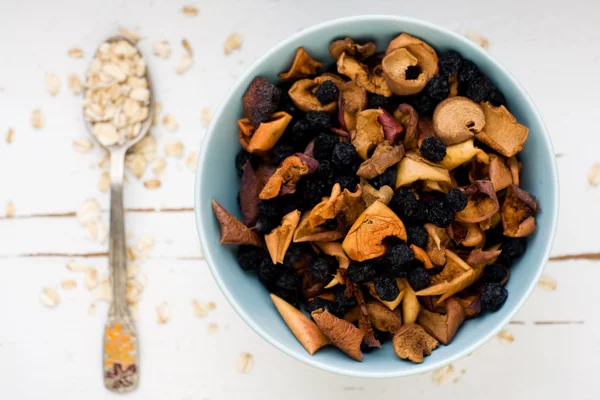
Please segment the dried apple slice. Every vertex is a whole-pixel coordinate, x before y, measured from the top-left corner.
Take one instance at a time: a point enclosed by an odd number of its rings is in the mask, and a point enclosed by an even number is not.
[[[465,314],[463,309],[456,299],[450,297],[446,302],[446,314],[444,315],[432,312],[426,309],[421,310],[418,319],[418,324],[424,328],[427,332],[443,344],[449,344],[453,338],[461,324],[464,322]]]
[[[372,179],[384,173],[387,169],[400,161],[404,154],[404,148],[402,144],[393,146],[389,141],[385,140],[377,145],[371,157],[362,163],[356,174],[357,175],[366,179]]]
[[[263,247],[260,238],[257,233],[251,230],[239,220],[229,213],[226,209],[213,199],[212,204],[213,211],[220,224],[221,234],[220,244],[243,245],[253,245],[251,246]]]
[[[326,310],[321,310],[312,311],[312,317],[320,329],[333,344],[352,358],[358,361],[362,361],[362,353],[360,347],[364,337],[363,331],[352,324],[342,319],[336,317]]]
[[[259,198],[263,200],[271,199],[280,195],[290,194],[295,192],[297,183],[301,177],[313,173],[318,168],[319,164],[316,160],[301,153],[297,153],[286,158],[275,172],[269,179],[260,193]]]
[[[393,344],[394,350],[398,357],[402,359],[408,359],[413,362],[418,363],[423,362],[423,357],[431,355],[432,351],[439,346],[439,342],[431,336],[419,325],[412,323],[405,323],[395,334],[393,338]]]
[[[373,327],[379,331],[393,333],[397,331],[402,325],[402,319],[394,312],[378,301],[374,300],[369,300],[366,304],[370,321]]]
[[[384,134],[387,141],[394,144],[396,143],[401,135],[404,131],[404,126],[397,121],[392,115],[383,108],[379,108],[383,113],[379,116],[378,120],[383,128]]]
[[[325,286],[325,289],[328,289],[337,285],[338,284],[344,284],[345,280],[342,273],[340,273],[339,269],[346,270],[350,264],[350,260],[343,250],[341,244],[337,242],[315,242],[314,244],[325,254],[335,257],[338,263],[338,270],[336,274],[332,280]]]
[[[430,259],[425,250],[424,250],[417,246],[411,243],[410,248],[413,250],[415,259],[421,262],[425,268],[426,269],[433,269],[434,267]]]
[[[489,102],[481,103],[486,120],[485,127],[482,131],[475,136],[476,139],[484,143],[493,149],[506,157],[511,157],[521,151],[528,136],[528,128],[518,123],[516,119],[504,106],[496,107],[492,106]]]
[[[501,213],[504,230],[504,235],[511,237],[524,237],[529,235],[535,231],[536,225],[534,214],[540,210],[539,206],[534,196],[514,185],[510,185],[507,190],[505,199],[502,206]]]
[[[456,299],[459,303],[463,309],[465,314],[465,318],[472,318],[478,315],[481,311],[481,306],[480,295],[472,295],[463,299],[459,298]]]
[[[342,128],[349,132],[356,128],[357,118],[358,113],[367,107],[367,96],[365,88],[355,81],[350,81],[341,86],[338,104],[338,119]]]
[[[357,82],[369,92],[381,95],[387,97],[391,97],[392,93],[386,82],[386,81],[379,67],[371,70],[365,65],[361,63],[354,58],[343,53],[342,53],[337,60],[337,68],[339,73],[348,77],[353,81]]]
[[[375,53],[376,49],[376,45],[372,42],[368,42],[362,45],[355,43],[350,37],[346,37],[346,38],[333,41],[329,47],[329,52],[332,58],[336,60],[343,54],[354,57],[358,60],[363,60],[369,57]]]
[[[428,239],[426,251],[427,254],[432,263],[436,266],[442,266],[446,264],[445,246],[449,243],[450,239],[444,228],[439,228],[432,224],[428,223],[423,225],[428,233]]]
[[[517,186],[519,186],[520,182],[519,174],[522,166],[518,161],[516,157],[514,156],[511,157],[507,159],[507,163],[511,173],[512,179],[512,183]]]
[[[404,103],[400,104],[393,114],[394,118],[404,127],[405,131],[404,141],[403,143],[406,150],[416,149],[418,147],[417,145],[418,133],[417,129],[419,118],[417,113],[412,106]]]
[[[420,303],[413,289],[407,283],[402,303],[402,312],[404,323],[414,323],[417,319],[421,309]]]
[[[437,164],[432,163],[426,160],[413,151],[408,151],[398,165],[398,170],[396,182],[396,188],[407,185],[419,180],[424,180],[439,181],[448,183],[452,182],[447,169]]]
[[[499,204],[493,185],[490,181],[478,180],[473,184],[465,188],[464,191],[468,199],[467,207],[461,211],[456,213],[456,221],[471,223],[477,223],[485,220],[490,217],[499,210]]]
[[[274,294],[270,294],[272,301],[286,324],[298,340],[310,355],[312,355],[323,346],[331,343],[328,339],[314,322],[310,320],[307,316],[287,302]]]
[[[513,183],[512,174],[503,157],[494,155],[493,154],[489,156],[489,176],[492,183],[496,192],[506,188]]]
[[[342,244],[344,250],[352,260],[361,261],[378,257],[385,253],[386,247],[383,243],[383,239],[390,236],[395,236],[406,241],[406,231],[403,223],[386,205],[377,200],[362,213],[351,227]]]
[[[485,116],[481,106],[466,97],[458,96],[454,96],[446,99],[439,103],[435,109],[433,116],[433,128],[438,138],[447,146],[461,143],[472,138],[475,134],[480,132],[486,124]]]
[[[452,145],[446,147],[446,157],[439,163],[449,171],[451,171],[470,160],[477,155],[480,150],[474,146],[474,141],[471,139],[458,144]]]
[[[273,147],[283,134],[292,117],[286,113],[281,111],[272,115],[268,121],[260,123],[256,130],[248,130],[248,122],[244,120],[237,121],[240,128],[238,137],[243,147],[250,153],[264,154]]]
[[[291,79],[306,78],[306,77],[316,75],[319,69],[322,68],[323,64],[311,58],[309,54],[305,50],[303,47],[299,47],[297,50],[294,61],[289,71],[280,73],[279,78],[287,80]]]
[[[329,230],[321,226],[315,227],[310,227],[308,220],[309,213],[304,213],[301,218],[293,237],[293,242],[302,242],[325,241],[334,241],[344,237],[344,234],[336,230]]]
[[[383,114],[383,111],[376,109],[369,109],[357,113],[356,132],[352,142],[358,154],[363,160],[367,160],[371,151],[378,145],[383,142],[385,138],[383,128],[378,120],[379,116]]]
[[[366,207],[372,205],[375,201],[380,201],[386,205],[388,205],[392,198],[394,193],[393,189],[389,186],[385,185],[381,186],[379,190],[375,189],[374,187],[367,183],[362,183],[362,199]]]
[[[477,249],[472,250],[468,257],[466,262],[474,268],[481,267],[494,263],[500,254],[499,245],[497,245],[485,250]]]
[[[283,217],[281,225],[265,236],[265,240],[269,253],[274,264],[281,263],[282,265],[286,253],[291,243],[294,232],[299,222],[301,213],[297,210],[294,210]]]
[[[396,278],[396,283],[399,290],[399,293],[395,300],[389,301],[385,301],[380,298],[376,291],[373,282],[368,282],[367,287],[371,296],[380,302],[392,311],[394,311],[400,304],[405,294],[405,290],[409,284],[405,280],[400,278]]]

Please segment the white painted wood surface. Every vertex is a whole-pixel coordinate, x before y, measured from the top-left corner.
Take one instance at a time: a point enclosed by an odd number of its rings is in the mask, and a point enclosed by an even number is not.
[[[158,100],[181,126],[174,134],[159,126],[153,129],[161,155],[165,144],[177,139],[186,145],[183,159],[170,159],[159,190],[144,189],[142,181],[153,176],[149,168],[141,182],[131,175],[126,189],[127,225],[133,241],[147,234],[155,237],[156,245],[140,269],[150,280],[141,300],[138,325],[142,346],[141,386],[131,399],[357,399],[434,398],[519,399],[542,398],[599,399],[600,387],[597,377],[600,354],[598,305],[600,295],[593,282],[600,278],[599,262],[600,190],[587,184],[587,170],[600,159],[597,118],[600,105],[598,1],[482,1],[302,1],[117,1],[2,1],[0,5],[0,245],[0,399],[100,399],[113,397],[103,389],[100,371],[102,329],[107,305],[100,303],[95,316],[86,315],[91,298],[81,276],[68,271],[64,265],[72,258],[106,273],[106,245],[87,240],[74,214],[86,198],[96,197],[106,212],[108,195],[97,190],[101,169],[93,167],[103,155],[99,149],[83,155],[72,150],[72,140],[83,135],[79,97],[71,96],[66,87],[66,74],[75,72],[82,76],[98,43],[121,27],[139,27],[140,46],[148,59]],[[394,13],[425,19],[462,33],[469,29],[482,33],[490,42],[490,51],[504,63],[527,88],[545,118],[556,149],[561,179],[561,215],[553,257],[580,255],[550,262],[545,273],[557,280],[558,288],[553,293],[538,288],[507,330],[516,338],[510,345],[495,339],[455,365],[456,382],[435,385],[431,374],[394,380],[367,380],[337,376],[298,363],[261,340],[236,315],[219,292],[201,256],[192,214],[193,174],[184,165],[189,152],[197,151],[204,132],[199,115],[203,107],[215,108],[234,78],[270,47],[300,29],[328,19],[362,13]],[[53,310],[40,305],[39,294],[43,287],[57,287],[63,278],[76,278],[80,287],[71,291],[59,290],[62,302]],[[182,76],[174,74],[174,66],[183,52],[180,42],[184,37],[192,44],[195,56],[194,67]],[[52,99],[42,85],[45,71],[61,75],[62,93]],[[202,320],[192,315],[191,300],[215,301],[218,307]],[[222,43],[232,31],[243,36],[242,50],[224,57]],[[153,42],[167,39],[174,48],[168,61],[150,55]],[[242,351],[254,355],[254,366],[246,376],[236,372],[235,360]],[[173,319],[163,326],[156,323],[155,306],[167,300]],[[33,131],[29,121],[31,111],[40,108],[45,116],[45,128]],[[185,17],[181,11],[183,4],[193,4],[201,10],[197,17]],[[76,46],[85,50],[84,60],[68,58],[67,49]],[[4,206],[11,200],[16,208],[16,218],[4,218]],[[11,126],[15,131],[13,144],[6,144],[3,135]],[[216,333],[207,333],[209,323],[219,324]]]

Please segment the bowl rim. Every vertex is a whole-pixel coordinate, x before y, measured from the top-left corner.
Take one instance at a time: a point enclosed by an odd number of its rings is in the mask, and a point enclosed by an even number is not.
[[[203,175],[204,165],[203,161],[209,148],[209,142],[215,131],[215,124],[211,122],[205,134],[201,145],[196,172],[194,190],[194,210],[196,226],[204,256],[213,277],[224,296],[242,320],[267,342],[284,353],[299,361],[322,370],[342,375],[363,378],[392,378],[426,373],[449,364],[468,355],[491,339],[508,324],[529,298],[547,263],[554,241],[558,219],[559,201],[559,184],[556,160],[552,157],[550,174],[555,187],[551,195],[555,209],[543,211],[552,213],[549,240],[545,243],[535,277],[529,284],[520,302],[492,329],[478,340],[471,343],[469,347],[443,360],[426,364],[414,364],[413,368],[403,370],[380,372],[372,372],[367,369],[359,371],[350,370],[309,359],[298,357],[296,352],[281,344],[246,313],[226,286],[215,267],[215,262],[207,242],[206,233],[201,223],[200,199],[201,187],[200,177]],[[259,58],[240,76],[223,97],[211,121],[218,120],[231,96],[266,59],[288,46],[294,41],[308,34],[331,26],[367,20],[375,22],[384,20],[419,25],[451,37],[470,47],[481,56],[492,62],[515,86],[533,112],[533,116],[542,128],[540,133],[545,151],[555,154],[547,128],[539,111],[526,90],[510,71],[492,55],[468,39],[448,29],[433,23],[410,17],[395,15],[370,14],[338,18],[319,23],[296,33],[279,42]]]

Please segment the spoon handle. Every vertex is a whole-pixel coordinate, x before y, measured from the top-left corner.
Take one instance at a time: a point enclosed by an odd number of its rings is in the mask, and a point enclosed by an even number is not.
[[[126,299],[126,291],[127,269],[123,195],[123,183],[125,150],[111,152],[110,176],[111,182],[109,262],[112,288],[112,300],[104,336],[104,345],[103,364],[105,386],[110,390],[118,392],[128,392],[136,389],[138,381],[138,346],[136,333]]]

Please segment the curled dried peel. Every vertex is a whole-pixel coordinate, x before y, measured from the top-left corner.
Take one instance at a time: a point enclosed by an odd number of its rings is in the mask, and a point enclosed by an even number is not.
[[[451,171],[454,169],[470,160],[477,155],[480,150],[474,146],[474,140],[470,139],[458,144],[452,145],[446,147],[446,154],[444,159],[439,163],[449,171]]]
[[[354,57],[358,60],[363,60],[369,57],[375,53],[376,49],[376,45],[372,42],[368,42],[362,45],[355,43],[350,37],[346,37],[346,38],[333,41],[329,47],[329,52],[332,58],[336,60],[343,54]]]
[[[249,152],[253,153],[264,154],[273,147],[283,134],[292,117],[288,114],[284,112],[277,112],[271,116],[269,121],[260,123],[256,130],[249,129],[248,120],[244,119],[238,121],[239,131],[238,137],[243,147]]]
[[[293,242],[302,242],[325,241],[334,241],[344,237],[344,234],[336,230],[329,230],[326,228],[320,226],[316,227],[310,227],[308,220],[309,213],[305,213],[301,218],[293,237]]]
[[[373,327],[379,331],[393,333],[397,331],[402,325],[402,319],[394,312],[378,301],[374,300],[368,300],[366,304],[369,319]]]
[[[444,344],[450,343],[460,326],[464,322],[465,316],[464,311],[459,302],[453,298],[449,298],[446,302],[445,306],[446,310],[446,314],[444,315],[432,312],[426,309],[421,310],[417,322],[421,326],[431,335],[439,341]]]
[[[383,111],[376,109],[369,109],[357,113],[356,133],[352,141],[353,144],[358,154],[363,160],[367,160],[371,151],[378,145],[383,142],[385,138],[383,128],[378,120],[379,116],[383,114]]]
[[[507,190],[505,199],[502,205],[501,214],[504,231],[504,235],[511,237],[524,237],[529,235],[535,231],[536,225],[534,213],[540,210],[539,206],[534,196],[514,185],[510,185]]]
[[[300,311],[276,295],[272,294],[270,296],[279,313],[294,335],[311,356],[320,348],[330,343],[329,339],[324,335],[316,324]]]
[[[374,187],[367,183],[362,183],[362,199],[366,207],[370,206],[372,204],[377,201],[380,201],[386,205],[388,205],[392,198],[394,193],[393,189],[387,185],[381,186],[379,190],[375,189]]]
[[[457,245],[461,245],[465,247],[480,247],[484,245],[485,241],[485,236],[479,225],[474,223],[461,223],[454,221],[447,230],[450,236],[455,242]]]
[[[428,234],[428,240],[427,245],[426,252],[432,263],[436,266],[443,266],[446,262],[445,247],[449,242],[450,239],[447,234],[445,230],[434,225],[429,223],[423,225]]]
[[[396,188],[410,184],[419,180],[429,180],[450,183],[451,179],[447,169],[437,164],[432,163],[426,160],[413,151],[407,152],[398,165],[398,169],[396,183]]]
[[[474,137],[506,157],[511,157],[521,151],[528,137],[528,128],[518,123],[516,119],[504,106],[496,107],[492,106],[489,102],[481,103],[481,105],[486,119],[485,128]]]
[[[407,283],[402,303],[402,312],[404,323],[414,323],[417,319],[421,309],[420,303],[413,289]]]
[[[433,128],[436,134],[445,145],[451,145],[463,142],[472,138],[477,133],[481,132],[486,124],[486,117],[481,107],[476,103],[466,97],[460,96],[455,96],[444,100],[437,105],[433,114]]]
[[[418,115],[414,108],[408,104],[404,103],[400,104],[393,114],[394,118],[403,126],[405,131],[404,141],[403,143],[406,150],[417,149],[418,130],[417,130],[419,119]]]
[[[365,88],[366,91],[388,97],[392,96],[392,93],[379,69],[369,70],[369,68],[352,57],[342,53],[337,61],[337,68],[339,73],[348,77],[353,81],[355,81]]]
[[[318,227],[326,221],[337,217],[338,221],[339,229],[344,231],[348,229],[360,215],[364,211],[365,207],[362,201],[362,187],[358,186],[356,191],[351,192],[347,189],[342,190],[338,182],[334,186],[330,197],[325,199],[311,210],[308,216],[308,223],[311,228]]]
[[[517,186],[519,186],[520,182],[519,174],[522,166],[518,161],[515,156],[511,157],[507,159],[507,164],[511,173],[512,179],[512,183]]]
[[[283,161],[281,165],[269,179],[260,193],[260,199],[264,200],[274,198],[281,194],[295,193],[295,186],[302,176],[307,175],[315,171],[318,167],[318,162],[311,158],[302,154],[297,154],[288,157]]]
[[[421,262],[426,269],[433,269],[434,267],[429,257],[425,251],[419,247],[411,243],[410,248],[413,250],[415,259]]]
[[[400,161],[404,154],[404,148],[402,144],[395,146],[391,145],[389,141],[385,140],[377,145],[371,157],[362,163],[356,174],[360,177],[368,179],[372,179],[379,175],[383,174],[387,169]]]
[[[492,154],[489,157],[489,176],[492,183],[496,192],[506,188],[513,183],[512,176],[511,172],[506,163],[503,157]]]
[[[253,231],[232,215],[222,206],[214,200],[212,200],[212,205],[213,211],[220,225],[221,233],[220,244],[245,245],[250,245],[259,247],[263,247],[260,238],[257,233]]]
[[[356,128],[357,117],[358,113],[367,107],[367,96],[365,88],[355,81],[351,81],[342,85],[340,89],[340,94],[338,100],[338,119],[342,128],[349,132]]]
[[[247,161],[243,168],[242,176],[240,182],[240,187],[239,191],[240,197],[240,207],[244,224],[247,226],[254,226],[259,216],[259,210],[258,206],[259,202],[259,196],[262,184],[256,172],[249,161]]]
[[[333,278],[324,288],[327,289],[335,286],[338,284],[344,284],[345,280],[343,274],[339,270],[340,269],[346,270],[350,264],[350,260],[343,250],[341,244],[337,242],[315,242],[314,244],[325,254],[335,257],[338,263],[338,270],[336,274]]]
[[[472,250],[468,257],[466,261],[467,263],[475,268],[480,267],[494,263],[501,252],[498,245],[496,248],[490,248],[486,250],[476,249]]]
[[[499,203],[493,186],[491,181],[478,180],[473,184],[463,189],[468,199],[467,207],[461,211],[456,213],[456,221],[471,223],[477,223],[486,220],[499,210]]]
[[[419,325],[412,323],[405,323],[395,334],[393,338],[393,344],[394,350],[398,357],[402,359],[408,359],[413,362],[420,363],[423,361],[424,356],[431,355],[432,351],[439,346],[439,342],[431,336]]]
[[[386,205],[377,200],[362,213],[351,227],[342,244],[344,250],[352,260],[361,261],[378,257],[385,253],[386,247],[383,243],[383,239],[390,236],[395,236],[406,241],[406,231],[403,223]]]
[[[362,361],[362,354],[360,346],[364,337],[363,331],[352,324],[342,319],[335,317],[326,310],[316,310],[311,314],[317,325],[329,340],[337,347],[343,351],[352,358],[358,361]]]
[[[295,82],[289,90],[288,93],[294,104],[301,110],[305,112],[318,111],[330,113],[334,113],[337,109],[337,104],[334,102],[323,105],[321,104],[315,95],[314,92],[319,85],[314,79],[302,79]]]
[[[265,242],[272,260],[274,264],[281,263],[282,265],[286,253],[291,243],[294,232],[299,222],[301,213],[297,210],[294,210],[283,217],[281,224],[270,233],[265,236]]]
[[[323,64],[311,58],[309,54],[305,50],[303,47],[298,48],[292,65],[289,71],[280,73],[279,76],[280,78],[285,80],[292,79],[304,78],[310,76],[315,75],[321,67],[322,68]]]

